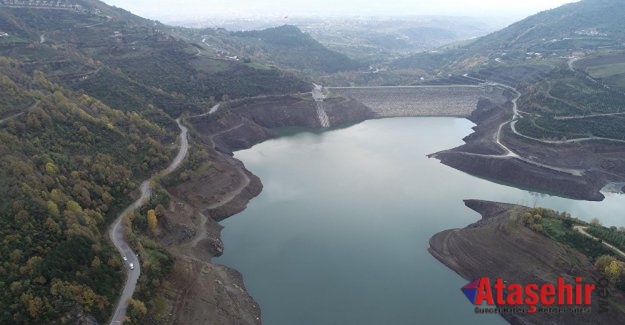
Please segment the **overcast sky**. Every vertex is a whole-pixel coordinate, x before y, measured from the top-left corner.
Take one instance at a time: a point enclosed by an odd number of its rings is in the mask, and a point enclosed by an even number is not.
[[[105,2],[128,10],[134,13],[148,18],[164,20],[195,18],[205,18],[219,16],[245,17],[250,16],[282,17],[287,16],[320,16],[327,15],[375,16],[430,15],[443,15],[484,17],[498,13],[506,16],[522,18],[540,11],[553,8],[576,0],[523,0],[517,1],[495,0],[395,0],[391,1],[351,0],[181,0],[177,1],[169,0],[104,0]]]

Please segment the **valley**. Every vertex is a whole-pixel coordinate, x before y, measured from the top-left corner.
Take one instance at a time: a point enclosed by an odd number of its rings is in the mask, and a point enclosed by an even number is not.
[[[468,195],[499,202],[465,201],[484,218],[463,230],[444,231],[429,239],[429,253],[463,277],[504,276],[517,281],[549,281],[559,274],[594,276],[606,273],[605,260],[620,270],[620,255],[599,259],[623,248],[621,230],[593,224],[589,217],[607,218],[614,226],[625,189],[625,68],[624,8],[617,0],[584,0],[538,13],[493,33],[493,26],[472,18],[439,16],[302,19],[257,30],[212,28],[199,21],[195,27],[167,25],[97,0],[53,1],[0,1],[0,183],[6,193],[0,196],[0,323],[157,324],[322,324],[340,321],[359,324],[404,323],[419,309],[423,321],[434,324],[467,319],[474,323],[500,323],[500,317],[478,318],[458,303],[448,315],[433,305],[438,301],[422,301],[404,288],[425,283],[458,301],[457,288],[463,281],[443,268],[424,251],[431,234],[476,221],[464,215],[459,204]],[[614,311],[606,315],[528,317],[502,314],[508,322],[621,323],[623,272],[613,276]],[[551,211],[524,207],[532,201],[582,215],[567,229],[568,219],[551,216]],[[237,26],[265,25],[264,21],[233,20]],[[388,291],[402,298],[378,301]],[[505,257],[513,254],[515,262],[506,267]]]

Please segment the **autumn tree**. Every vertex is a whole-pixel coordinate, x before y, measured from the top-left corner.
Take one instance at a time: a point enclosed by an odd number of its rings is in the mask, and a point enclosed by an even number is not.
[[[598,257],[595,262],[595,267],[602,272],[603,272],[610,263],[616,259],[612,256],[608,255],[603,255],[599,257]]]
[[[624,270],[623,263],[619,261],[615,260],[613,260],[606,266],[605,270],[605,274],[611,282],[612,283],[616,283],[617,281],[621,276]]]
[[[153,232],[156,232],[158,221],[156,213],[154,209],[150,209],[147,213],[147,220],[149,229]]]
[[[47,203],[47,209],[50,214],[54,216],[59,216],[60,214],[60,212],[57,204],[53,201],[49,200]]]
[[[530,226],[533,222],[533,217],[531,213],[527,212],[523,215],[523,222],[526,226]]]
[[[132,318],[139,319],[146,315],[147,313],[147,309],[145,305],[142,301],[133,298],[129,300],[129,313]]]

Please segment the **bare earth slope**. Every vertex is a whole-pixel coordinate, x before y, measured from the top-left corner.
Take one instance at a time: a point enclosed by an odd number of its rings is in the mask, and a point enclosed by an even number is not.
[[[582,277],[586,283],[594,283],[597,276],[588,258],[576,250],[572,249],[533,231],[521,224],[519,216],[528,208],[520,206],[500,203],[472,200],[466,200],[465,205],[483,215],[481,220],[462,229],[445,230],[431,237],[429,251],[434,257],[469,281],[482,277],[501,278],[511,283],[555,283],[558,276],[563,276],[569,284],[574,281],[573,277]],[[625,313],[617,308],[612,302],[616,300],[623,305],[623,295],[612,291],[611,304],[608,312],[599,313],[599,299],[595,291],[592,297],[592,309],[590,313],[582,314],[563,313],[557,314],[537,313],[532,315],[524,314],[502,314],[511,324],[625,324]]]
[[[186,181],[168,188],[172,201],[166,215],[159,222],[163,231],[158,240],[175,258],[174,269],[160,290],[160,294],[166,301],[168,322],[175,324],[262,324],[260,308],[246,290],[240,273],[228,267],[212,263],[211,258],[222,255],[224,248],[220,236],[222,227],[218,222],[243,210],[249,201],[261,192],[262,184],[258,178],[245,169],[242,163],[231,156],[234,150],[246,148],[275,136],[272,128],[289,126],[320,127],[315,103],[309,95],[266,96],[236,101],[221,105],[210,113],[188,118],[193,136],[207,152],[211,167]],[[374,116],[367,107],[351,99],[336,97],[325,100],[325,108],[332,125],[358,122]]]
[[[468,118],[478,125],[474,128],[475,132],[465,138],[465,144],[456,148],[436,153],[430,156],[438,159],[444,164],[471,174],[490,179],[494,179],[521,187],[578,199],[600,201],[605,197],[599,191],[611,182],[625,182],[625,152],[623,144],[598,142],[592,143],[548,144],[522,138],[512,132],[509,123],[513,113],[510,103],[497,98],[481,99],[477,108]],[[504,148],[512,150],[513,154],[506,154]]]

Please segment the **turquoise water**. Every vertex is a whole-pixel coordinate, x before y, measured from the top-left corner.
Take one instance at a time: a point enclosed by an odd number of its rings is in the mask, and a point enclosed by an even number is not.
[[[462,200],[472,198],[541,206],[567,211],[587,221],[596,216],[606,225],[625,226],[622,210],[625,205],[625,195],[609,195],[604,202],[596,203],[564,199],[530,192],[494,183],[454,170],[425,155],[460,145],[462,138],[471,132],[472,122],[459,118],[394,118],[368,121],[342,129],[319,133],[303,132],[268,141],[235,154],[252,172],[260,177],[264,185],[262,194],[253,200],[245,211],[222,222],[225,253],[217,262],[236,268],[243,273],[248,290],[261,306],[265,325],[377,324],[506,324],[499,316],[474,314],[472,306],[459,289],[467,282],[435,260],[427,251],[429,237],[443,229],[463,227],[477,220],[479,215],[465,207]]]

